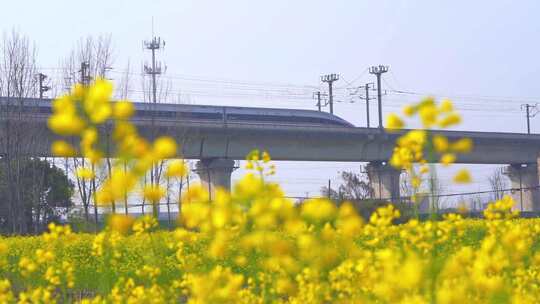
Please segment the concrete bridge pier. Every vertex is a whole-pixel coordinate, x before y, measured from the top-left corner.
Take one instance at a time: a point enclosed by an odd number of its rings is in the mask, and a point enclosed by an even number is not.
[[[217,187],[222,187],[229,191],[231,187],[231,175],[234,168],[235,163],[233,159],[216,158],[200,159],[196,164],[195,172],[199,175],[202,185],[209,191],[211,198]]]
[[[373,199],[384,199],[389,200],[393,202],[397,202],[400,198],[400,177],[401,171],[394,168],[385,162],[370,162],[366,167],[369,179],[373,192]]]
[[[511,194],[516,203],[514,209],[522,211],[540,211],[540,192],[538,188],[539,184],[538,168],[537,164],[528,164],[524,165],[520,164],[513,164],[506,167],[505,173],[509,178],[511,182],[511,188],[518,189]]]

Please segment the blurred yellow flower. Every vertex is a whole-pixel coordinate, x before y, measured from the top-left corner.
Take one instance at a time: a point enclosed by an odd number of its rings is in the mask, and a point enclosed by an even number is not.
[[[472,179],[468,170],[466,169],[462,169],[458,171],[454,177],[454,182],[459,183],[469,183],[473,180]]]
[[[270,162],[271,159],[270,154],[266,151],[264,151],[262,155],[262,159],[264,163],[266,163]]]
[[[449,144],[447,139],[445,136],[437,134],[433,136],[433,145],[435,149],[435,151],[439,153],[443,153],[447,151],[449,147]]]
[[[409,117],[415,114],[416,112],[416,108],[410,105],[407,105],[403,107],[403,114],[408,117]]]
[[[66,136],[76,135],[80,133],[84,129],[85,125],[86,125],[84,121],[75,115],[62,113],[54,114],[50,116],[47,123],[49,128],[54,132],[59,135]]]
[[[172,158],[172,157],[176,156],[177,150],[177,146],[175,140],[170,137],[162,136],[157,139],[154,143],[153,148],[153,152],[157,158],[162,159]]]
[[[52,143],[51,147],[51,151],[54,156],[61,157],[73,157],[77,155],[75,148],[70,144],[65,141],[61,140],[57,140]]]
[[[337,214],[337,209],[334,204],[330,201],[326,199],[322,198],[316,199],[310,199],[303,203],[301,212],[302,216],[309,220],[314,221],[320,223],[332,220]]]
[[[52,105],[53,113],[61,113],[69,115],[75,115],[76,113],[76,108],[75,101],[68,95],[63,95],[52,101]]]
[[[422,180],[417,176],[415,176],[411,178],[411,185],[415,188],[419,188],[421,184]]]
[[[442,128],[446,128],[450,126],[456,125],[460,123],[461,123],[461,117],[459,114],[455,113],[451,113],[448,115],[439,122],[439,126]]]
[[[113,86],[110,82],[100,78],[95,81],[93,85],[89,87],[86,95],[83,101],[83,106],[85,111],[88,115],[91,121],[98,124],[102,123],[108,119],[112,114],[112,107],[110,101],[112,96]]]
[[[77,168],[76,175],[80,178],[84,180],[89,180],[95,177],[93,170],[87,167],[79,167],[81,168]]]
[[[468,153],[472,150],[473,146],[473,141],[469,138],[463,138],[458,140],[451,144],[451,150],[457,153]]]
[[[84,86],[80,83],[77,83],[73,85],[71,92],[74,98],[78,99],[82,99],[86,93]]]
[[[401,129],[405,126],[404,121],[395,114],[391,113],[387,115],[387,124],[386,129],[391,130],[397,130]]]
[[[434,104],[428,104],[424,105],[419,108],[419,113],[422,123],[425,128],[429,128],[433,126],[436,122],[438,113],[436,108]]]
[[[174,160],[168,165],[166,173],[166,176],[171,178],[174,177],[182,177],[186,175],[188,170],[187,169],[185,164],[183,160]]]
[[[145,198],[154,204],[157,204],[165,194],[165,190],[158,185],[154,185],[150,184],[145,186],[143,190],[143,194],[144,198]]]
[[[122,101],[118,101],[114,103],[114,108],[113,112],[116,119],[122,120],[126,120],[130,118],[134,114],[135,110],[133,103],[124,100]]]
[[[452,103],[449,99],[443,99],[443,100],[440,105],[440,111],[443,113],[449,113],[453,111],[454,109],[454,107]]]
[[[132,217],[128,215],[117,214],[113,214],[109,216],[108,223],[108,224],[111,229],[112,230],[124,235],[128,233],[132,226],[135,221],[136,220]]]
[[[440,161],[444,166],[447,166],[455,162],[456,158],[455,154],[451,153],[446,153],[442,155]]]

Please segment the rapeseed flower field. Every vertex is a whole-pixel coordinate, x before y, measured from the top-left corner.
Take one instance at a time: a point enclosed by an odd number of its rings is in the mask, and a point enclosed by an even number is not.
[[[251,170],[229,191],[218,189],[211,197],[204,188],[195,186],[181,196],[182,211],[175,231],[158,230],[156,218],[148,215],[137,219],[117,214],[110,215],[106,229],[97,234],[73,233],[69,226],[49,224],[49,231],[40,236],[0,237],[0,303],[348,303],[537,303],[540,296],[540,219],[520,219],[509,196],[491,204],[484,212],[484,219],[467,219],[461,214],[448,214],[441,220],[421,221],[414,219],[396,226],[401,213],[390,204],[377,210],[367,221],[360,217],[351,203],[337,205],[325,198],[311,199],[298,206],[285,196],[279,185],[266,180],[275,170],[268,153],[255,151],[247,157],[247,168]],[[167,193],[158,183],[141,186],[138,181],[158,162],[176,156],[176,142],[171,138],[162,136],[151,143],[139,136],[135,127],[129,120],[135,109],[128,101],[110,102],[112,84],[99,79],[90,87],[76,86],[71,93],[56,100],[49,125],[57,135],[75,137],[78,141],[58,140],[51,147],[55,155],[65,157],[82,156],[90,160],[91,166],[78,171],[79,178],[92,179],[103,158],[103,152],[99,148],[99,125],[109,121],[114,123],[113,137],[117,148],[115,166],[94,197],[95,203],[104,206],[124,199],[127,192],[140,191],[150,202],[157,203]],[[404,109],[405,117],[419,116],[426,130],[405,131],[398,141],[390,164],[410,172],[417,190],[422,186],[423,177],[436,169],[430,163],[438,161],[449,166],[460,153],[467,153],[472,147],[471,140],[463,139],[452,142],[428,129],[435,126],[445,128],[459,123],[460,118],[448,100],[438,104],[430,98]],[[171,161],[164,172],[169,178],[187,174],[183,161]],[[387,121],[389,130],[402,129],[406,125],[404,119],[392,114]],[[466,170],[455,175],[455,182],[468,182],[472,178]]]

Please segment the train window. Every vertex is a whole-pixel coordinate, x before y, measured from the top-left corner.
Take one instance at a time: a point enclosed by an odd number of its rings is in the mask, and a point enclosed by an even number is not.
[[[34,113],[51,114],[52,112],[52,108],[48,107],[34,106],[26,105],[22,107],[22,111],[26,113]]]
[[[160,111],[142,110],[137,110],[136,113],[136,115],[144,117],[153,117],[151,116],[158,117],[173,117],[175,116],[175,112],[169,111]]]
[[[266,115],[244,114],[227,114],[227,120],[236,121],[240,120],[255,121],[265,121],[288,122],[295,122],[314,123],[323,124],[344,125],[341,122],[332,120],[315,117],[295,116]]]
[[[198,112],[177,112],[177,117],[186,119],[197,119],[218,120],[222,120],[224,114],[220,113],[216,113]]]
[[[218,120],[222,120],[224,114],[220,113],[194,112],[186,112],[164,111],[140,110],[136,110],[136,115],[142,117],[151,117],[155,114],[155,117],[162,117],[184,119],[199,119]]]
[[[48,114],[52,113],[52,108],[44,107],[39,107],[39,112],[41,113]]]

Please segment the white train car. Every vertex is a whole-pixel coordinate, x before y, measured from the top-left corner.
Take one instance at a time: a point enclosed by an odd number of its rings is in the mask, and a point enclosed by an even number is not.
[[[217,106],[207,105],[176,104],[160,103],[156,104],[148,103],[138,103],[134,103],[136,111],[135,118],[141,118],[141,119],[153,117],[164,120],[177,120],[199,122],[208,122],[232,124],[237,123],[252,123],[261,124],[292,125],[327,126],[332,127],[354,127],[352,124],[334,115],[328,113],[311,110],[246,107]],[[21,106],[24,113],[48,115],[52,113],[51,103],[52,99],[23,98],[21,103],[19,99],[0,97],[0,111],[4,108],[9,107],[12,111]]]

